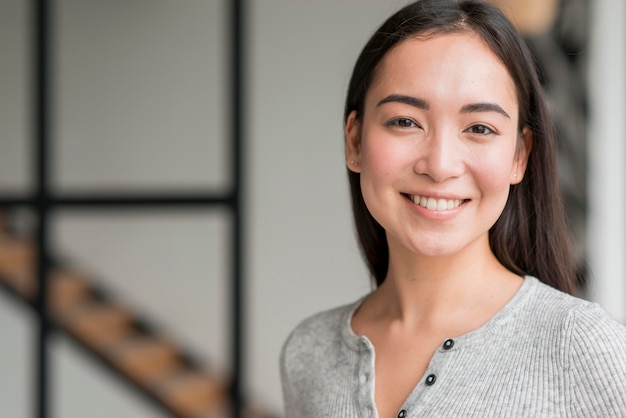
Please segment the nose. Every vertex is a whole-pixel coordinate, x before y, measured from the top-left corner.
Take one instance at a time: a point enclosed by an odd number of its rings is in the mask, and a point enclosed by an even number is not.
[[[418,149],[414,165],[414,172],[421,175],[426,175],[436,182],[443,182],[449,179],[456,178],[462,175],[464,169],[463,146],[461,140],[456,132],[433,132],[417,145]]]

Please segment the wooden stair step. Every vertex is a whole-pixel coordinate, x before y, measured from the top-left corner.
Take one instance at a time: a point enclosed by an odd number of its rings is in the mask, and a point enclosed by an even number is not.
[[[34,276],[34,268],[35,256],[33,247],[28,241],[14,239],[0,235],[0,277],[4,280],[23,298],[29,300],[33,300],[36,292]]]
[[[22,275],[31,275],[34,269],[33,268],[35,257],[34,247],[30,241],[11,238],[5,235],[0,235],[0,273],[8,273]]]
[[[180,359],[176,348],[171,344],[156,337],[141,335],[127,338],[110,349],[106,355],[115,366],[129,377],[138,382],[148,386],[156,384],[159,381],[164,379],[180,366]]]
[[[36,296],[38,287],[35,271],[35,254],[34,247],[30,241],[14,239],[0,234],[0,277],[4,280],[22,297],[28,300],[34,300]],[[76,302],[86,296],[88,287],[85,281],[80,279],[79,273],[60,270],[52,272],[50,286],[51,302],[53,306],[58,308],[64,305],[68,305],[72,302]]]
[[[114,368],[160,400],[162,404],[177,416],[187,418],[229,418],[232,414],[227,382],[213,377],[206,371],[200,371],[183,362],[181,354],[174,344],[156,335],[148,335],[130,310],[107,300],[94,299],[94,293],[86,274],[64,268],[52,271],[49,284],[49,308],[57,323],[74,337],[101,356]],[[34,301],[37,294],[36,257],[34,242],[13,238],[0,232],[0,278],[19,295],[26,300]],[[269,416],[263,408],[250,406],[244,413],[244,418],[265,418]]]
[[[157,395],[167,406],[180,416],[197,418],[226,416],[221,414],[228,406],[228,393],[226,385],[216,379],[211,377],[204,373],[189,370],[172,375],[156,389]]]
[[[88,284],[84,277],[78,273],[66,270],[59,270],[53,273],[49,291],[49,303],[51,310],[58,315],[76,308],[78,306],[85,303],[90,296],[90,289]]]
[[[133,319],[127,309],[108,303],[94,301],[82,305],[68,312],[64,312],[59,318],[61,323],[74,335],[86,344],[95,349],[103,351],[115,345],[133,331]]]

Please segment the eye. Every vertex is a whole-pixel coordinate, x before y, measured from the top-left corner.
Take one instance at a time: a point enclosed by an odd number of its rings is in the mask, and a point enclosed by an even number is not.
[[[402,128],[415,128],[420,126],[410,118],[396,118],[389,121],[385,124],[386,126]]]
[[[495,134],[496,132],[492,129],[485,125],[481,124],[477,124],[470,127],[466,130],[470,133],[481,135],[486,135]]]

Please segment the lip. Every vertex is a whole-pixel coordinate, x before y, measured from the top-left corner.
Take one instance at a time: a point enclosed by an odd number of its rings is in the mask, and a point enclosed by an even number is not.
[[[460,197],[452,195],[445,195],[437,193],[424,194],[418,193],[412,194],[402,193],[402,195],[410,206],[411,210],[428,219],[442,220],[449,219],[455,216],[466,207],[470,199]],[[413,197],[422,198],[421,201],[425,206],[414,202]]]

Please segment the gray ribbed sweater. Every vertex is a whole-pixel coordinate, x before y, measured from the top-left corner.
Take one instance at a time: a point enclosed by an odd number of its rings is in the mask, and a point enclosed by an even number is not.
[[[564,294],[528,276],[519,291],[505,307],[481,328],[444,344],[436,351],[423,377],[417,384],[398,413],[399,417],[626,417],[626,328],[608,317],[597,305]],[[376,417],[374,401],[374,349],[368,338],[354,335],[350,325],[351,316],[361,301],[318,314],[304,321],[292,332],[281,352],[281,373],[286,412],[288,418],[323,417]]]

